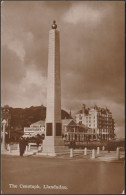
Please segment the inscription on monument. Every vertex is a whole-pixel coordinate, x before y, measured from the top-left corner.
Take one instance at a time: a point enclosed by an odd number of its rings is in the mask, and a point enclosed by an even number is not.
[[[56,123],[56,136],[61,136],[61,123]]]
[[[52,123],[46,123],[46,136],[52,136]]]

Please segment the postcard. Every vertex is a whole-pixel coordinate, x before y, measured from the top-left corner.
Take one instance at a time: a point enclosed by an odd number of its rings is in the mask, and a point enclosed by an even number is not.
[[[125,83],[125,1],[13,1],[9,1],[1,1],[1,194],[120,194],[125,193]]]

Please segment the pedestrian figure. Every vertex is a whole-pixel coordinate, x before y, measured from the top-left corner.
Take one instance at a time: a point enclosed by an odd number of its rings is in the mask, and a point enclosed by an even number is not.
[[[19,146],[20,152],[20,156],[23,156],[24,151],[23,146],[23,139],[22,136],[19,140]]]
[[[28,138],[24,138],[24,153],[26,149],[26,147],[28,144]]]
[[[24,156],[23,155],[26,149],[27,141],[28,140],[25,140],[22,136],[19,141],[20,155],[20,156]]]

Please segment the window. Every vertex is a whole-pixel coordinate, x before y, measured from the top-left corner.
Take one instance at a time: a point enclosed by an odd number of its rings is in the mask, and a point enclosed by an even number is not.
[[[52,136],[52,123],[46,123],[46,136]]]

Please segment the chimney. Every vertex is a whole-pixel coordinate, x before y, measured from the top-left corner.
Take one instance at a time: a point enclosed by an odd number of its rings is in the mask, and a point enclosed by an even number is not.
[[[71,108],[70,110],[70,113],[69,114],[71,118]]]
[[[82,114],[85,114],[85,110],[86,106],[84,103],[82,109]]]

